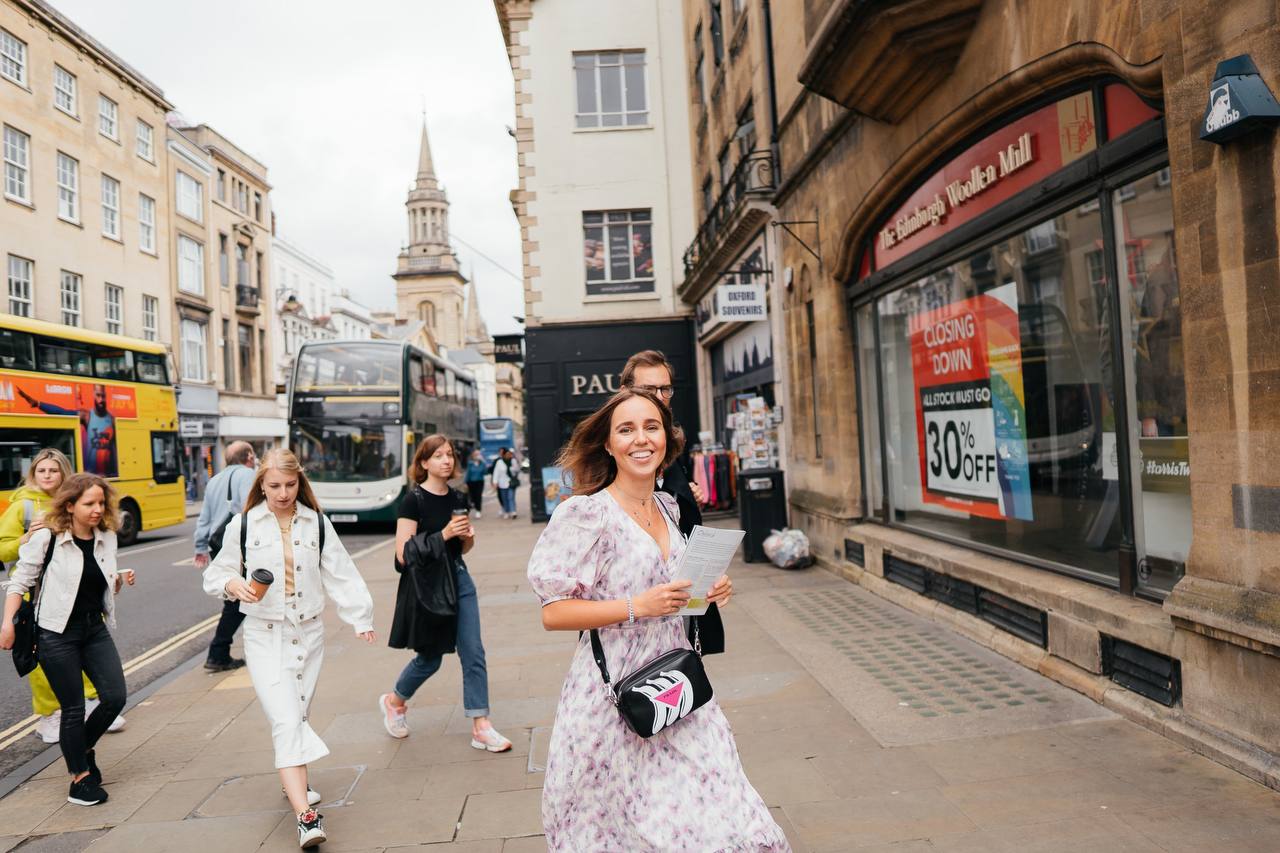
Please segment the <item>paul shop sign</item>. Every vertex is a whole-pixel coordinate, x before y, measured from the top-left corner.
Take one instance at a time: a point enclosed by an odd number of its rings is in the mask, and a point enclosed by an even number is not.
[[[889,215],[877,230],[874,249],[876,268],[881,269],[906,256],[1056,172],[1064,166],[1096,148],[1097,137],[1092,95],[1086,92],[1052,104],[1019,119],[972,146],[927,178],[902,206]]]

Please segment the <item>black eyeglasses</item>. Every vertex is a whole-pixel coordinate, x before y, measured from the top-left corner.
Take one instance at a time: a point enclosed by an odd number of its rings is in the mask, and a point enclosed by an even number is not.
[[[657,386],[647,385],[637,385],[632,387],[636,390],[647,392],[660,396],[663,400],[670,400],[674,395],[675,391],[674,386],[670,385]]]

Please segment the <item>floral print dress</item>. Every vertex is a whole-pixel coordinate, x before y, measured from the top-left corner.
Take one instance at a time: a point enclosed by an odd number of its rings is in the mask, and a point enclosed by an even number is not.
[[[549,850],[579,853],[602,851],[791,851],[787,839],[744,774],[729,724],[715,698],[673,726],[646,740],[629,731],[615,707],[591,653],[589,636],[584,634],[577,646],[561,695],[549,748],[542,803],[544,829]],[[572,497],[558,507],[534,549],[528,568],[529,581],[544,605],[564,599],[607,600],[632,597],[669,580],[685,546],[674,523],[678,512],[674,498],[659,491],[672,547],[665,561],[656,542],[605,490],[591,495]],[[680,617],[660,617],[599,629],[611,677],[619,679],[660,654],[689,646]]]

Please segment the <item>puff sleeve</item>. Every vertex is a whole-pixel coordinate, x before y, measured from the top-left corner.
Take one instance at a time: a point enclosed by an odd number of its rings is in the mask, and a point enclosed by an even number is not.
[[[531,587],[543,605],[570,598],[592,599],[596,581],[606,567],[610,557],[603,534],[606,516],[597,495],[573,496],[557,507],[534,548],[528,566],[527,574]]]

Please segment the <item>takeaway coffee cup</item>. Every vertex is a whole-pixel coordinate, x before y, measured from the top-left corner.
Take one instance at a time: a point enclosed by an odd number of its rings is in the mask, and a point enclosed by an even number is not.
[[[259,601],[263,598],[267,590],[274,580],[274,576],[271,571],[264,569],[257,569],[252,572],[250,576],[250,586]]]

